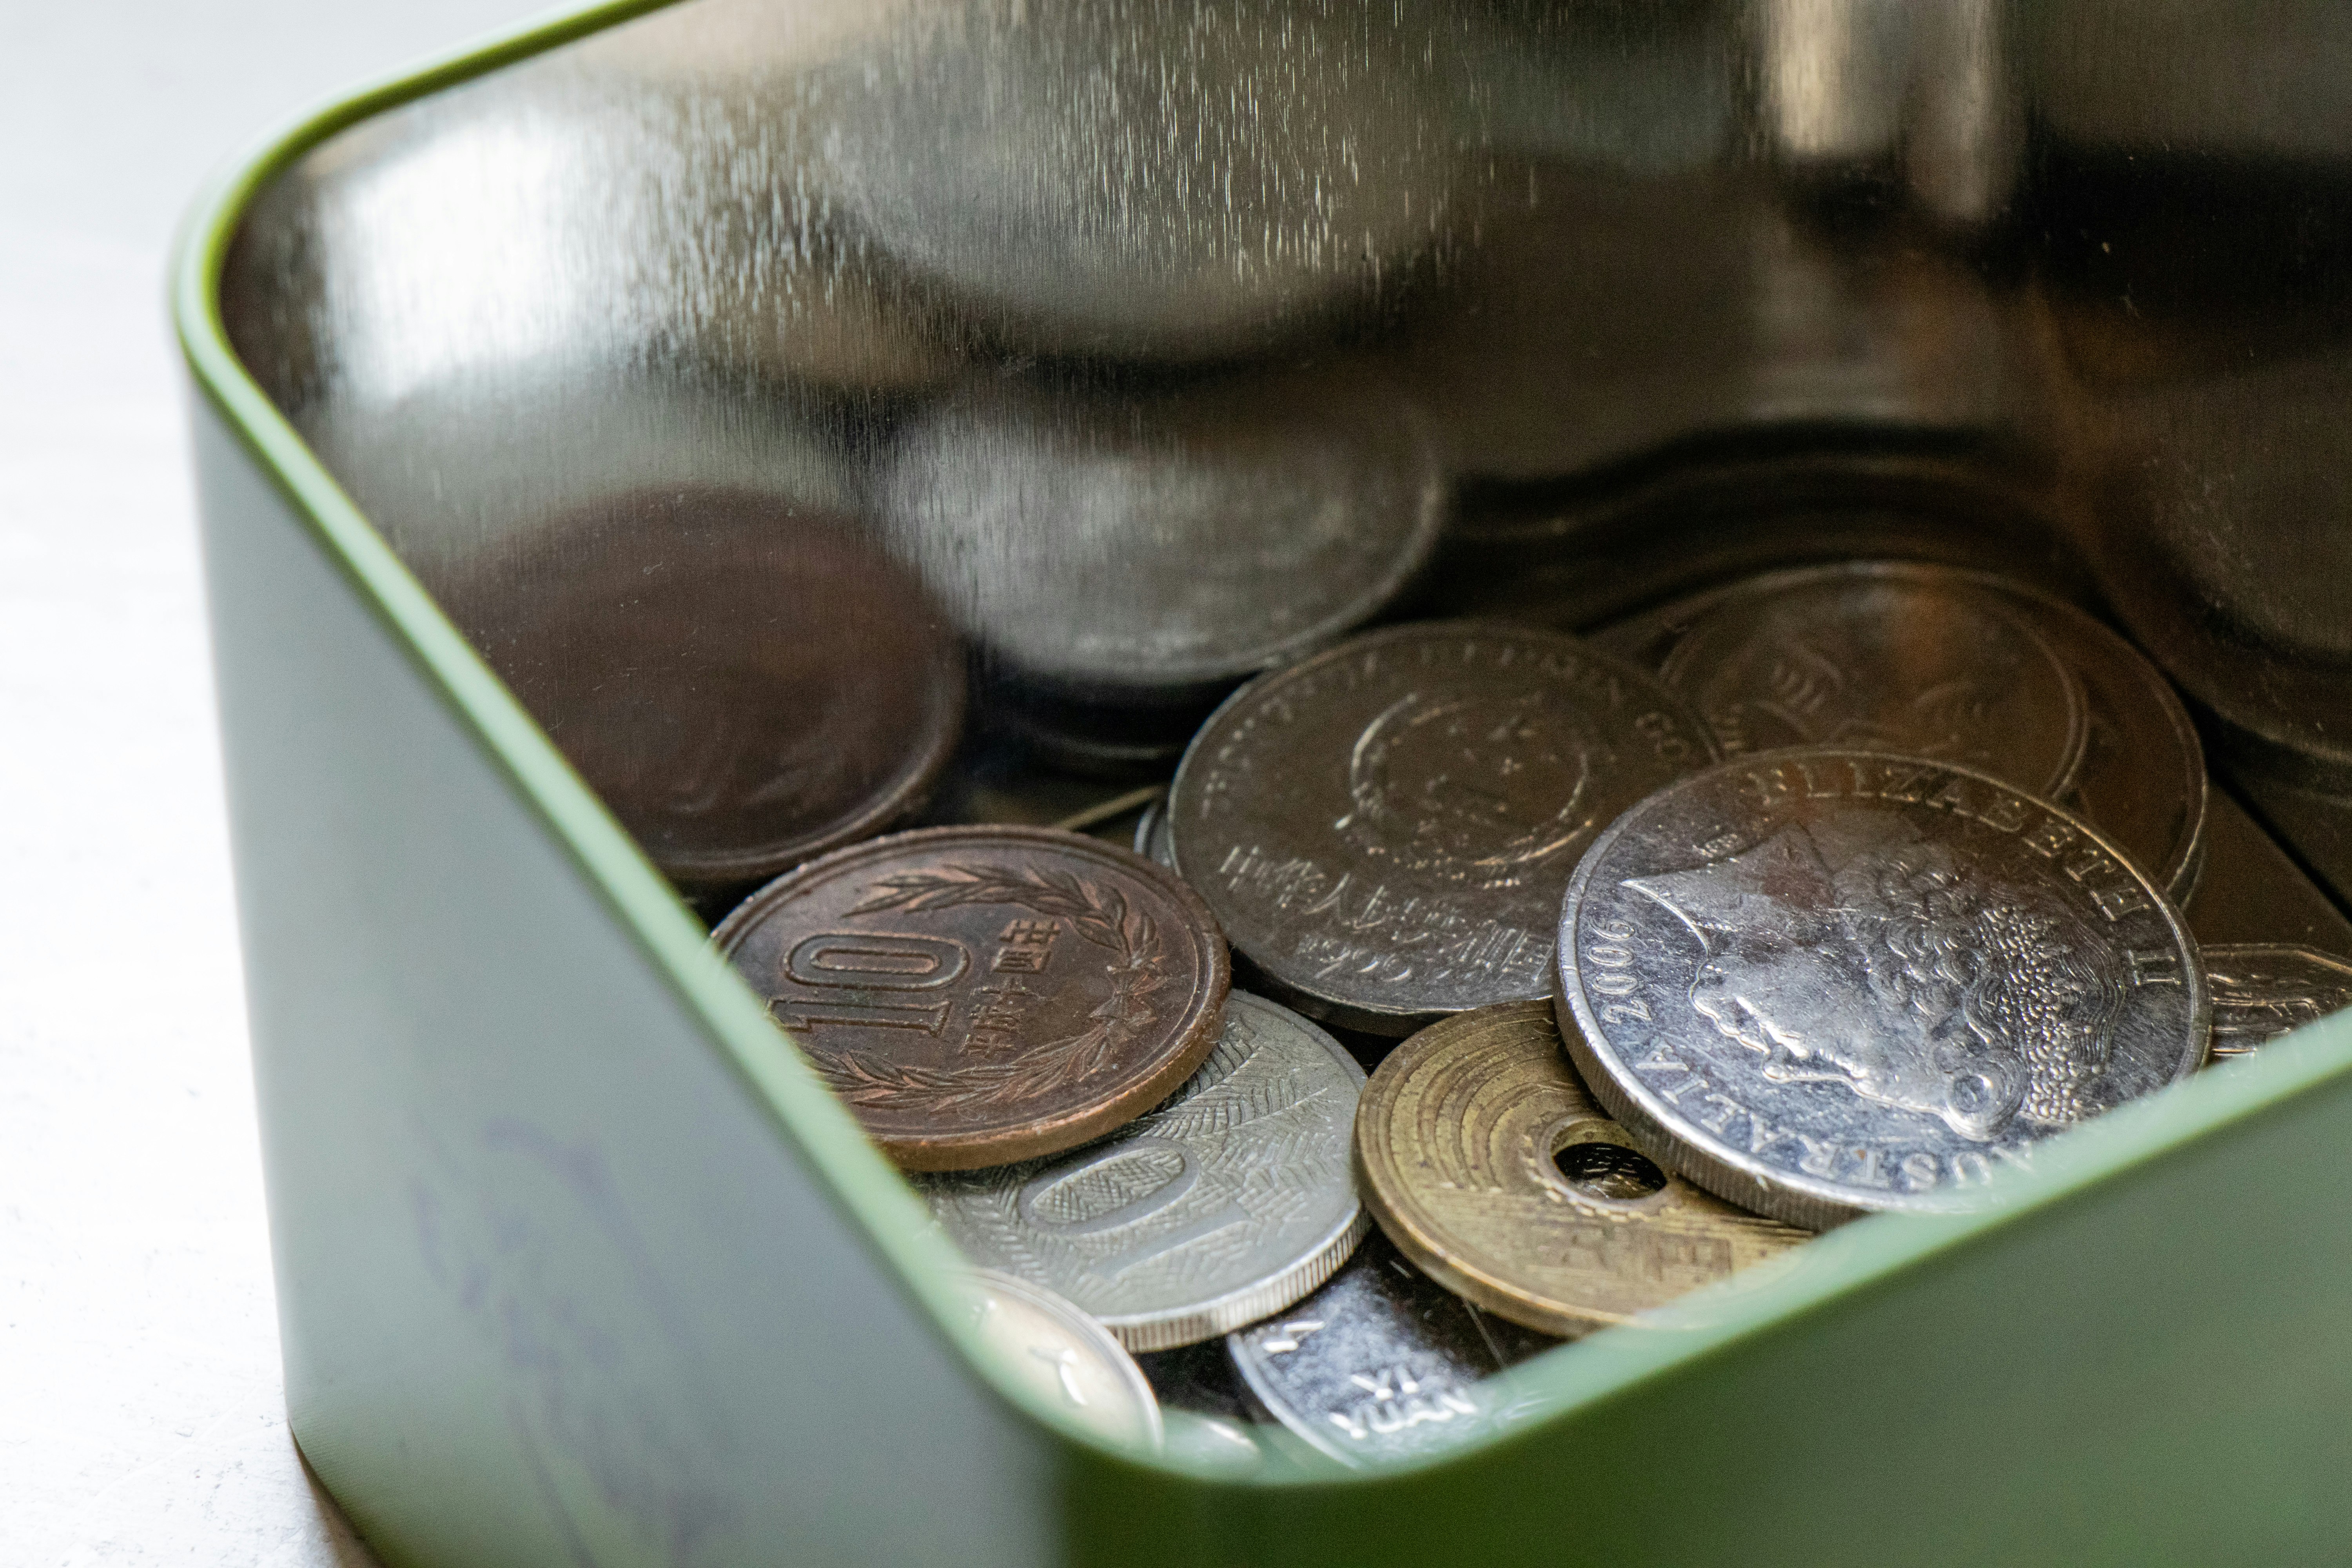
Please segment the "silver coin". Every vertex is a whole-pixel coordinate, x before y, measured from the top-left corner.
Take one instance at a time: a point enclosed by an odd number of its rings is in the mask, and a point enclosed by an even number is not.
[[[1483,1312],[1418,1271],[1377,1231],[1323,1288],[1277,1316],[1229,1336],[1226,1346],[1244,1382],[1265,1410],[1312,1447],[1349,1466],[1365,1466],[1428,1453],[1507,1421],[1519,1395],[1506,1374],[1509,1366],[1561,1342]]]
[[[1162,1439],[1162,1419],[1152,1388],[1133,1359],[1103,1328],[1067,1300],[1026,1280],[996,1270],[973,1268],[959,1275],[954,1281],[969,1310],[971,1326],[1003,1373],[1032,1390],[1042,1402],[1110,1441],[1158,1448]]]
[[[2272,1040],[2352,1005],[2352,962],[2305,947],[2278,944],[2235,944],[2205,946],[2203,956],[2212,999],[2212,1056],[2217,1059],[2247,1056]]]
[[[1211,386],[1118,395],[998,380],[975,383],[934,407],[903,432],[878,481],[885,535],[966,633],[1010,676],[1040,691],[1098,705],[1209,703],[1239,679],[1326,646],[1388,606],[1430,556],[1442,521],[1447,489],[1425,422],[1393,386],[1376,376],[1276,374],[1226,377]]]
[[[1726,754],[1780,742],[1856,743],[1975,766],[2075,810],[2115,839],[2179,901],[2185,900],[2200,868],[2209,802],[2204,751],[2184,706],[2165,676],[2120,637],[2069,604],[1994,574],[1911,562],[1866,561],[1791,569],[1748,578],[1637,616],[1595,637],[1595,642],[1654,669],[1722,726]],[[2079,704],[2081,747],[2073,763],[2061,736]],[[1906,650],[1901,659],[1873,655],[1888,645]],[[2044,655],[2064,672],[2053,680]]]
[[[1583,858],[1563,904],[1557,969],[1563,1039],[1594,1094],[1652,1158],[1734,1203],[1798,1226],[1821,1227],[1870,1210],[1976,1207],[1996,1167],[2030,1163],[2038,1139],[2189,1073],[2204,1059],[2210,1019],[2202,963],[2177,910],[2145,874],[2082,819],[1981,773],[1925,760],[1811,748],[1732,761],[1660,792],[1619,819]]]
[[[1027,0],[1007,11],[953,8],[844,52],[814,104],[825,195],[835,216],[982,331],[1023,352],[1183,361],[1260,353],[1271,336],[1379,304],[1420,254],[1452,233],[1455,188],[1478,164],[1457,154],[1447,11],[1366,3],[1255,5],[1237,10],[1125,0]]]
[[[1009,1272],[1066,1296],[1133,1351],[1155,1350],[1202,1341],[1281,1310],[1327,1279],[1360,1241],[1368,1225],[1357,1197],[1349,1159],[1355,1106],[1366,1077],[1347,1052],[1321,1030],[1273,1004],[1236,991],[1228,999],[1224,1033],[1208,1060],[1175,1096],[1121,1131],[1073,1154],[917,1181],[936,1219],[974,1263]]]
[[[1213,907],[1233,944],[1255,964],[1264,984],[1294,1006],[1342,1026],[1395,1037],[1465,1008],[1544,996],[1559,897],[1580,853],[1617,813],[1715,754],[1703,724],[1650,676],[1565,636],[1480,623],[1420,623],[1365,635],[1244,688],[1195,736],[1171,789],[1170,832],[1178,869]]]
[[[1173,853],[1170,844],[1168,810],[1166,797],[1162,796],[1148,806],[1136,826],[1133,841],[1134,851],[1169,868],[1174,869]]]

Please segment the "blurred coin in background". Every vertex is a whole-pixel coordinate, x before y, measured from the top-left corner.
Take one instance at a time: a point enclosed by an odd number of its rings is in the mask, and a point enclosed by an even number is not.
[[[1214,360],[1256,351],[1284,333],[1376,310],[1452,226],[1454,188],[1478,163],[1465,156],[1454,102],[1465,66],[1444,37],[1455,26],[1447,8],[1364,0],[1277,0],[1229,10],[1173,0],[1024,0],[1024,5],[953,6],[839,60],[806,122],[823,153],[824,184],[845,225],[962,319],[1016,352],[1158,360]]]
[[[1012,687],[1013,700],[1160,711],[1177,745],[1215,700],[1238,680],[1328,645],[1391,606],[1428,558],[1443,518],[1446,489],[1421,416],[1380,377],[1299,372],[1234,376],[1154,391],[1060,388],[1023,379],[975,382],[921,414],[900,435],[877,481],[885,536]],[[1066,730],[1076,721],[1066,711],[1040,721]]]
[[[839,521],[751,491],[683,487],[620,495],[487,551],[444,596],[460,627],[665,873],[689,889],[750,882],[893,825],[923,805],[958,742],[966,700],[963,654],[921,586]]]

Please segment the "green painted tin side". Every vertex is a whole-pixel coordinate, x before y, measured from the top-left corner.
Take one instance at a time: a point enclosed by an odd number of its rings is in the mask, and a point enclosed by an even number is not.
[[[1496,1562],[2167,1562],[2326,1560],[2352,1531],[2337,1490],[2352,1394],[2344,1163],[2352,1031],[2336,1025],[2062,1140],[2000,1214],[1962,1221],[1874,1220],[1816,1243],[1786,1275],[1696,1300],[1667,1327],[1605,1334],[1545,1359],[1530,1375],[1550,1414],[1436,1466],[1403,1476],[1220,1480],[1108,1456],[1005,1404],[959,1357],[935,1288],[943,1257],[906,1191],[783,1044],[655,874],[236,363],[214,307],[220,257],[247,199],[299,151],[369,113],[646,9],[630,4],[584,12],[350,100],[280,138],[221,184],[190,220],[174,279],[176,318],[200,394],[195,412],[230,789],[295,1427],[313,1462],[388,1556],[415,1563],[817,1561],[1397,1562],[1486,1556]]]

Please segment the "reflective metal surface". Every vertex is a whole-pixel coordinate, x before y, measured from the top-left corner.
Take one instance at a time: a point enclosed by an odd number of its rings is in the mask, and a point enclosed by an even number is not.
[[[879,518],[948,603],[964,606],[988,657],[1132,685],[1123,652],[1096,668],[1063,657],[1103,627],[1157,649],[1151,615],[1182,595],[1106,590],[1185,555],[1151,526],[1247,470],[1255,498],[1326,490],[1336,437],[1259,440],[1254,468],[1146,465],[1150,501],[1125,532],[1082,501],[1183,425],[1170,409],[1274,407],[1249,433],[1315,429],[1361,384],[1394,388],[1431,434],[1455,530],[1440,564],[1451,610],[1510,597],[1561,558],[1561,532],[1522,522],[1607,515],[1607,498],[1702,458],[1874,484],[1890,458],[1919,482],[1890,508],[1917,552],[2094,588],[2246,758],[2334,781],[2352,774],[2351,471],[2338,427],[2352,388],[2352,20],[2323,3],[1739,0],[1555,7],[1509,0],[1281,0],[1233,11],[1187,0],[692,0],[356,125],[289,168],[252,212],[223,289],[247,360],[430,586],[501,559],[499,542],[627,492],[693,480],[766,494],[783,530],[806,512]],[[1719,507],[1648,517],[1642,593],[1669,594],[1726,569],[1807,552]],[[1256,593],[1218,571],[1284,572],[1317,525],[1295,506],[1223,516],[1182,620],[1197,627]],[[910,481],[981,409],[1019,409],[1021,431],[933,487]],[[1169,667],[1213,686],[1295,645],[1274,639]]]
[[[2041,1139],[2185,1077],[2206,1059],[2211,1015],[2197,944],[2162,890],[2097,831],[2060,807],[1948,763],[1815,747],[1737,759],[1661,791],[1619,818],[1581,861],[1562,909],[1558,959],[1559,1033],[1585,1083],[1645,1155],[1720,1196],[1789,1224],[1820,1229],[1868,1211],[1957,1211],[1998,1202],[1996,1165],[2029,1166]]]

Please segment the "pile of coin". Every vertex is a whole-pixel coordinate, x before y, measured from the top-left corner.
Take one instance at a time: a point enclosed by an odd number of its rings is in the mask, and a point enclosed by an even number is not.
[[[2352,999],[2352,962],[2290,943],[2200,945],[2184,914],[2229,802],[2210,793],[2199,737],[2167,680],[2126,641],[2071,605],[1983,572],[1881,561],[1800,567],[1723,584],[1589,635],[1486,620],[1402,621],[1302,653],[1234,690],[1194,732],[1168,784],[1115,796],[1054,826],[964,822],[865,839],[786,871],[732,910],[713,938],[971,1260],[975,1323],[1019,1347],[1040,1397],[1115,1440],[1150,1445],[1209,1429],[1361,1466],[1414,1455],[1508,1421],[1520,1400],[1510,1369],[1559,1339],[1642,1318],[1695,1289],[1770,1278],[1815,1231],[1870,1212],[1976,1206],[2046,1138]]]

